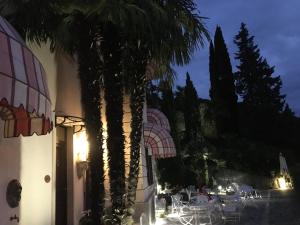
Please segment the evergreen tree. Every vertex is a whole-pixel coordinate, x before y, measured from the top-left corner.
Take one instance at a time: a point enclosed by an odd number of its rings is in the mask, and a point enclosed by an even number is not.
[[[217,79],[215,72],[214,54],[214,46],[212,41],[210,42],[209,53],[209,64],[210,82],[211,83],[210,90],[210,97],[213,102],[215,102],[217,97],[216,94],[216,82],[217,84],[216,77]]]
[[[237,93],[242,97],[243,101],[248,108],[257,109],[261,110],[265,112],[281,112],[283,108],[285,96],[280,93],[282,82],[280,76],[273,76],[274,71],[274,67],[270,67],[266,60],[260,55],[260,51],[258,47],[254,42],[254,36],[250,36],[245,24],[242,22],[239,33],[235,36],[234,43],[238,46],[238,51],[235,55],[235,59],[239,60],[239,64],[237,67],[238,71],[236,72],[237,86]]]
[[[175,106],[177,111],[183,112],[184,110],[184,87],[180,86],[178,86],[176,87],[175,98]]]
[[[186,85],[184,89],[184,95],[185,101],[183,102],[184,106],[184,111],[183,109],[184,114],[185,128],[185,137],[186,141],[197,138],[200,132],[200,119],[199,104],[197,92],[194,86],[192,81],[191,81],[189,73],[187,73],[186,76]]]
[[[161,83],[160,81],[161,99],[161,111],[165,114],[168,119],[170,126],[171,131],[171,135],[175,141],[176,137],[177,132],[176,131],[176,114],[174,94],[172,90],[172,88],[166,81],[162,81]]]
[[[205,183],[205,169],[203,155],[204,151],[205,143],[204,139],[201,133],[201,124],[200,119],[199,100],[197,92],[192,82],[188,73],[186,75],[186,84],[183,90],[183,110],[185,125],[185,131],[183,139],[181,142],[181,148],[184,152],[183,161],[185,166],[184,179],[185,184],[189,185],[197,185]]]
[[[160,183],[167,183],[172,186],[181,185],[185,185],[183,181],[184,166],[182,161],[179,137],[177,130],[176,123],[176,113],[175,100],[171,85],[166,81],[161,81],[159,86],[161,95],[160,107],[162,112],[165,114],[168,119],[170,126],[170,133],[173,139],[176,149],[177,154],[176,157],[169,158],[165,159],[158,159],[157,163],[159,174]]]
[[[294,111],[290,108],[289,104],[286,104],[283,111],[283,115],[287,117],[294,118],[295,116],[295,115]]]
[[[209,67],[210,69],[210,79],[211,83],[210,96],[212,101],[216,116],[217,128],[219,134],[232,133],[237,133],[237,97],[235,93],[234,76],[233,78],[232,68],[229,55],[227,49],[225,42],[223,37],[221,28],[217,26],[214,39],[214,45],[212,42],[210,45]]]

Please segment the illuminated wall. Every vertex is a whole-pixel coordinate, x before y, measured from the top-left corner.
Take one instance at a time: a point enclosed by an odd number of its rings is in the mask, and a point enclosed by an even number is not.
[[[77,66],[75,61],[60,54],[55,56],[51,55],[50,62],[47,56],[50,53],[47,46],[45,46],[41,49],[32,46],[36,55],[43,65],[46,71],[52,104],[53,108],[56,106],[64,111],[69,111],[77,113],[78,109],[75,104],[80,101],[80,92],[74,92],[74,89],[65,91],[60,91],[65,89],[64,86],[68,80],[77,78]],[[74,136],[70,134],[68,137],[67,145],[68,157],[68,210],[68,225],[78,225],[81,214],[84,208],[83,206],[84,196],[83,197],[84,186],[83,179],[79,179],[77,176],[76,165],[79,150],[76,147],[77,144],[73,142]],[[148,214],[151,207],[151,200],[154,194],[154,185],[149,185],[147,182],[147,173],[145,153],[142,140],[140,167],[137,195],[137,216],[139,217],[142,212]],[[130,142],[129,135],[131,130],[130,125],[131,116],[130,112],[129,97],[125,96],[123,107],[125,113],[123,120],[123,127],[125,134],[125,138],[126,142],[125,147],[126,173],[128,178],[129,169],[128,164],[130,160]],[[109,198],[109,178],[108,173],[106,141],[103,144],[104,149],[105,171],[105,187],[108,200]],[[52,173],[55,174],[55,159],[56,137],[55,130],[54,128],[52,139]],[[55,177],[52,178],[52,222],[55,217]],[[105,103],[103,100],[102,105],[102,120],[104,128],[103,138],[107,137],[106,130],[105,107]],[[58,106],[59,102],[58,99],[63,98],[67,98],[71,97],[79,101],[69,101],[70,104],[66,105]],[[144,121],[146,121],[146,110],[144,111]],[[146,104],[144,107],[146,109]]]
[[[15,215],[20,219],[19,224],[24,225],[30,224],[35,225],[52,225],[52,186],[53,182],[52,169],[52,133],[44,136],[21,137],[5,139],[1,138],[0,145],[0,211],[0,225],[17,224],[15,220],[10,223],[9,218]],[[18,179],[22,186],[22,190],[21,199],[19,207],[13,209],[8,206],[5,196],[7,184],[11,179]],[[46,183],[44,179],[46,175],[50,175],[50,182]],[[1,121],[0,129],[3,129],[3,121]]]
[[[4,139],[2,134],[1,132],[0,140],[0,224],[2,225],[9,224],[9,218],[15,215],[20,216],[20,207],[13,209],[9,207],[6,201],[6,189],[8,184],[11,180],[16,179],[20,180],[20,167],[21,169],[20,160],[20,139],[18,138]],[[4,131],[4,122],[0,119],[0,132]]]
[[[0,184],[0,224],[41,225],[50,225],[54,224],[53,215],[53,207],[55,177],[53,177],[55,165],[55,155],[53,155],[53,138],[55,131],[50,134],[43,136],[21,137],[4,139],[2,134],[3,130],[3,122],[1,119],[0,124]],[[31,48],[33,52],[41,61],[47,73],[48,84],[52,103],[55,101],[56,93],[56,66],[54,60],[54,56],[45,48],[37,50],[32,44]],[[12,179],[18,179],[23,187],[20,205],[16,208],[12,209],[7,205],[5,197],[7,184]],[[9,222],[9,218],[15,215],[20,219],[19,223],[15,220]],[[51,178],[47,184],[44,179],[47,174]]]
[[[20,207],[20,224],[25,225],[31,224],[34,225],[52,225],[51,211],[52,207],[52,188],[53,182],[52,165],[53,161],[52,154],[52,133],[44,136],[21,137],[21,148],[20,152],[21,156],[21,174],[20,180],[23,187],[22,194],[22,199]],[[48,184],[45,180],[45,176],[50,176],[50,180]]]

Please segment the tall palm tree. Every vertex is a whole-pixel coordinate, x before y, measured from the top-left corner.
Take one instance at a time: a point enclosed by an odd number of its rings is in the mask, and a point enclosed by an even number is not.
[[[137,41],[135,44],[131,44],[126,48],[124,60],[124,67],[125,77],[129,78],[125,80],[127,80],[126,87],[129,91],[130,99],[131,121],[130,146],[130,160],[129,167],[128,184],[126,200],[126,208],[125,213],[123,218],[123,224],[133,224],[133,218],[135,201],[139,170],[140,150],[141,146],[140,146],[142,134],[143,114],[145,95],[146,76],[147,56],[147,50],[144,45],[142,47]]]
[[[124,148],[125,140],[123,128],[123,90],[124,86],[123,84],[121,60],[122,49],[122,40],[120,40],[120,34],[118,28],[112,23],[104,24],[101,30],[102,42],[100,45],[100,50],[103,61],[103,65],[102,72],[104,80],[104,97],[106,104],[107,139],[108,158],[110,191],[112,207],[112,213],[111,224],[120,224],[123,213],[124,206],[125,182],[125,167]]]
[[[100,66],[101,64],[99,59],[97,50],[92,46],[96,45],[98,40],[94,38],[90,40],[83,36],[83,37],[79,39],[78,52],[79,73],[81,84],[81,93],[83,106],[85,114],[85,123],[87,134],[89,138],[90,152],[89,158],[90,162],[90,182],[91,186],[88,194],[91,205],[91,216],[95,225],[101,224],[103,215],[104,203],[104,197],[105,193],[104,188],[104,173],[103,150],[102,146],[103,142],[103,138],[102,136],[103,132],[101,118],[101,88],[103,85],[101,82]],[[88,27],[86,24],[85,28],[82,27],[81,32]],[[89,30],[85,31],[89,33]]]
[[[145,75],[147,63],[155,61],[159,70],[155,72],[156,77],[160,77],[167,74],[167,80],[172,75],[169,64],[173,63],[181,65],[188,63],[193,52],[198,46],[203,44],[205,38],[210,39],[200,16],[195,13],[196,7],[192,0],[180,0],[169,2],[161,1],[157,4],[144,4],[139,6],[146,11],[146,15],[149,19],[152,33],[139,33],[133,39],[133,43],[128,44],[131,49],[127,53],[126,62],[127,72],[130,77],[130,104],[132,116],[131,127],[132,131],[130,137],[131,141],[130,168],[128,183],[127,203],[126,211],[127,215],[126,222],[129,223],[133,221],[132,217],[134,213],[134,207],[139,170],[140,150],[141,137],[142,133],[143,111],[145,96],[146,77]],[[127,40],[132,38],[132,34]]]

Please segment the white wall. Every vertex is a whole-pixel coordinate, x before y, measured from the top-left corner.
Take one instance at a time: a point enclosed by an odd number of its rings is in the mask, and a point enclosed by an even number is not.
[[[20,224],[23,225],[50,225],[54,224],[55,189],[54,190],[55,180],[55,154],[54,147],[55,140],[53,136],[55,132],[44,136],[20,137],[6,139],[2,138],[4,121],[0,120],[0,196],[0,225]],[[31,44],[31,49],[41,62],[47,74],[47,78],[50,95],[52,103],[52,110],[56,97],[56,67],[53,54],[49,54],[48,45],[41,49]],[[18,179],[23,187],[20,206],[14,209],[9,208],[6,202],[6,189],[8,182],[13,179]],[[9,218],[15,215],[21,218],[18,224],[16,220],[10,223]],[[49,183],[44,182],[45,175],[49,175],[51,179]]]
[[[41,136],[21,137],[21,147],[20,151],[21,157],[21,183],[23,187],[22,194],[22,201],[20,207],[20,224],[23,225],[52,225],[52,186],[53,182],[52,169],[52,134]],[[46,183],[44,179],[46,175],[50,175],[50,182]]]
[[[40,47],[35,44],[31,43],[28,43],[28,46],[36,57],[37,57],[40,62],[45,70],[46,74],[46,77],[48,85],[49,93],[52,105],[52,112],[55,108],[57,91],[57,66],[54,54],[50,52],[49,47],[50,49],[50,44],[48,43]]]
[[[6,201],[6,189],[9,182],[14,179],[20,180],[20,138],[3,139],[4,121],[0,120],[0,176],[0,225],[10,225],[17,224],[16,220],[15,222],[10,222],[9,218],[15,215],[19,217],[20,215],[19,211],[19,207],[13,209],[9,207]],[[23,199],[20,200],[23,202]]]
[[[137,191],[137,195],[136,202],[138,203],[142,203],[148,201],[154,193],[154,185],[149,185],[147,179],[147,172],[146,159],[144,141],[143,137],[142,135],[141,146],[141,153],[140,164],[139,177]],[[143,120],[145,124],[147,121],[147,105],[145,101],[143,112]]]
[[[54,113],[55,109],[57,94],[57,65],[56,61],[55,54],[51,53],[49,49],[50,49],[50,44],[48,43],[42,46],[41,47],[33,43],[26,43],[36,57],[38,58],[45,70],[46,74],[46,78],[51,102],[52,115],[53,127],[55,124],[55,117]],[[51,208],[46,210],[51,212],[51,218],[48,220],[51,220],[53,225],[55,224],[55,198],[56,190],[55,192],[56,176],[55,178],[56,170],[56,133],[55,126],[51,133],[51,137],[47,137],[51,140],[52,151],[51,149],[52,155],[51,159],[52,166],[51,187],[51,191],[47,194],[52,196],[51,204]]]
[[[52,182],[52,133],[44,136],[21,137],[5,139],[1,136],[0,141],[0,224],[3,225],[17,224],[24,225],[52,225]],[[6,190],[7,184],[13,179],[18,179],[22,186],[22,191],[20,204],[18,208],[11,209],[6,202]],[[15,220],[11,222],[9,218],[15,215],[21,219],[19,223]],[[48,184],[44,180],[45,175],[50,175],[51,180]],[[1,120],[0,131],[3,131],[3,121]]]

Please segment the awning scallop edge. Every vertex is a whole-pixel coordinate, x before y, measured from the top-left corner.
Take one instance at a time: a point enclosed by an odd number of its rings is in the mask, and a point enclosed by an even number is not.
[[[38,135],[43,135],[48,133],[53,129],[51,114],[51,105],[46,77],[44,69],[39,61],[26,46],[24,42],[15,30],[4,18],[0,17],[0,118],[5,121],[4,130],[4,137],[15,137],[21,135],[26,136],[30,136],[35,133]]]

